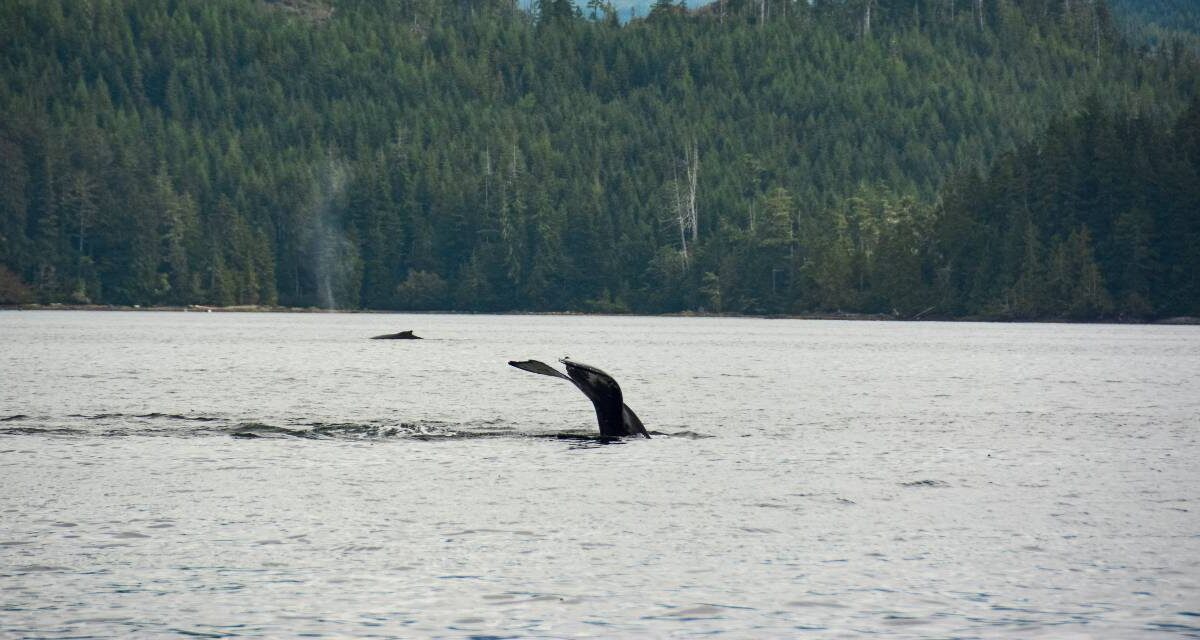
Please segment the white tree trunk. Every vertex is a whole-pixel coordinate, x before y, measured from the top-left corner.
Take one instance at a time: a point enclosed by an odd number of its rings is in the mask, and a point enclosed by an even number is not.
[[[680,184],[677,169],[673,169],[674,178],[673,181],[674,205],[674,217],[679,229],[681,244],[681,251],[684,263],[684,267],[686,270],[689,257],[687,243],[687,228],[688,216],[680,189]]]
[[[697,199],[699,158],[697,141],[693,138],[690,149],[685,147],[685,160],[687,167],[688,191],[688,224],[691,229],[693,242],[698,242],[698,214]]]

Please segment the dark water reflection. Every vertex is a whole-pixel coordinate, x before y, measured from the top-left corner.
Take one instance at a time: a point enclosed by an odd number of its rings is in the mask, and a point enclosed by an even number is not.
[[[857,323],[712,319],[0,312],[0,636],[261,635],[467,637],[680,635],[957,637],[1200,636],[1200,519],[1195,496],[1200,470],[1200,332],[1187,327]],[[590,405],[571,385],[511,370],[509,359],[566,355],[614,373],[655,438],[608,446],[580,438],[595,433]],[[370,335],[411,328],[431,339],[417,342],[369,341]]]

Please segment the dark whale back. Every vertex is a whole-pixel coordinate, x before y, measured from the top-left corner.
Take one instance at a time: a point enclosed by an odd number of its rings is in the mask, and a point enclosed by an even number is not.
[[[372,337],[371,339],[382,340],[421,340],[422,338],[414,334],[412,330],[407,330],[397,333],[380,335]]]
[[[510,365],[529,372],[566,379],[576,385],[592,402],[595,408],[601,436],[606,437],[620,437],[640,435],[650,437],[640,419],[623,401],[623,395],[619,385],[611,376],[595,367],[565,359],[559,360],[567,367],[567,376],[548,365],[537,360],[517,361],[509,361]]]

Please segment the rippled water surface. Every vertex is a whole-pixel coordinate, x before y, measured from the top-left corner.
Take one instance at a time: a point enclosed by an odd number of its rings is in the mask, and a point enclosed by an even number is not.
[[[334,315],[58,312],[0,312],[0,636],[263,635],[512,637],[729,635],[735,637],[1200,637],[1200,329],[1192,327],[954,324],[613,317]],[[566,355],[610,371],[655,438],[609,445],[554,436],[595,432],[592,406],[571,384],[509,368],[508,359],[554,359]],[[414,328],[424,341],[371,341],[367,336]]]

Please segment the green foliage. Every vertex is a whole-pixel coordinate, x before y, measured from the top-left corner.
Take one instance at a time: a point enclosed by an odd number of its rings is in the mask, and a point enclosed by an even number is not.
[[[1139,53],[1120,38],[1103,2],[930,0],[827,2],[722,0],[686,11],[680,3],[659,2],[651,18],[620,25],[611,3],[543,0],[528,14],[511,0],[318,1],[250,2],[243,0],[14,0],[0,4],[0,64],[0,262],[40,300],[135,304],[276,304],[325,307],[676,311],[698,308],[767,313],[828,310],[956,314],[997,310],[1017,316],[1167,313],[1194,307],[1194,254],[1184,238],[1193,223],[1195,158],[1166,161],[1139,140],[1163,140],[1155,128],[1197,92],[1197,63],[1187,47]],[[1154,104],[1142,117],[1146,129],[1072,130],[1042,156],[1060,168],[1031,175],[997,157],[1041,132],[1057,114]],[[974,184],[996,200],[976,203],[976,188],[954,185],[938,200],[946,175],[981,170],[993,163],[1040,183],[1032,190],[992,177]],[[1088,246],[1098,274],[1090,288],[1073,285],[1070,309],[1052,305],[1051,281],[1088,279]],[[1080,184],[1077,168],[1094,161],[1107,172]],[[1184,120],[1176,138],[1194,142],[1197,126]],[[1123,184],[1117,196],[1099,187]]]
[[[1113,10],[1122,20],[1125,29],[1135,41],[1154,48],[1190,47],[1194,50],[1200,50],[1200,6],[1193,0],[1112,0]]]
[[[448,304],[447,296],[449,291],[449,287],[443,278],[437,274],[418,270],[410,272],[405,280],[397,287],[396,292],[397,306],[402,309],[419,310],[433,310],[444,309]],[[470,303],[469,299],[463,302]]]
[[[26,284],[20,280],[20,278],[6,267],[0,265],[0,304],[20,304],[27,303],[32,301],[32,292]]]
[[[1196,153],[1200,100],[1194,101],[1172,127],[1144,113],[1109,111],[1090,99],[1088,110],[1053,125],[1042,137],[999,161],[984,181],[967,174],[954,182],[937,210],[936,243],[928,257],[931,271],[951,274],[940,286],[955,313],[991,313],[1014,318],[1141,318],[1166,315],[1200,315],[1200,158]]]

